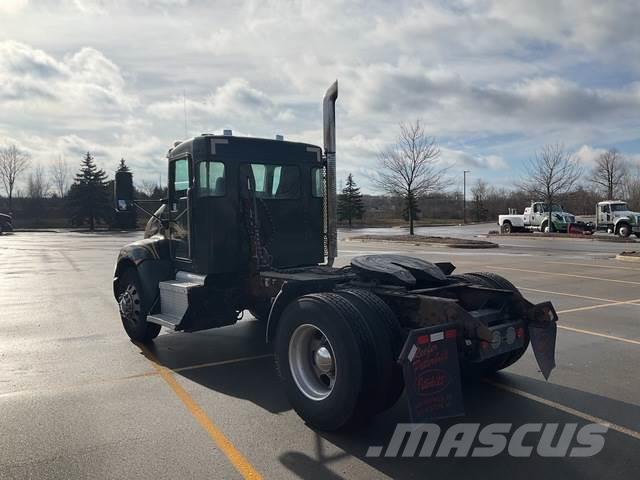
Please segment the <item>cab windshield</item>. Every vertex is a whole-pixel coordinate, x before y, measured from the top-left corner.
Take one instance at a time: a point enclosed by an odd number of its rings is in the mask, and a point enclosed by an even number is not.
[[[623,203],[617,203],[615,204],[611,204],[611,210],[616,212],[623,211],[627,211],[628,209],[627,204]]]

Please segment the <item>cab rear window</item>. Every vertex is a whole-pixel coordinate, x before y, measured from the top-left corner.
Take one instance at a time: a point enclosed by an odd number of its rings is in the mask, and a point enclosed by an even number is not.
[[[281,199],[292,199],[299,198],[300,194],[300,172],[299,167],[290,165],[258,164],[249,164],[255,181],[255,189],[256,197],[260,198]]]

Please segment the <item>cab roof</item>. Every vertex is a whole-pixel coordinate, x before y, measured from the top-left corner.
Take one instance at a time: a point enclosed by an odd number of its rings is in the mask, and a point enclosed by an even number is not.
[[[168,152],[167,156],[170,160],[188,154],[196,158],[202,158],[214,156],[219,156],[229,160],[236,158],[247,161],[272,159],[284,163],[290,163],[295,160],[295,163],[310,163],[321,162],[322,151],[319,146],[301,142],[294,142],[282,140],[251,137],[241,137],[224,135],[203,134],[175,144]]]

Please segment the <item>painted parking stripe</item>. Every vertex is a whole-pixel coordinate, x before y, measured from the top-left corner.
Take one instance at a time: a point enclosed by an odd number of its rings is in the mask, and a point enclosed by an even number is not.
[[[518,289],[532,292],[548,294],[554,295],[571,297],[584,299],[598,301],[615,303],[620,300],[611,299],[596,297],[587,296],[576,294],[568,293],[553,291],[543,290],[526,287],[518,286]]]
[[[171,370],[161,365],[154,356],[144,345],[138,344],[144,355],[151,363],[160,376],[169,386],[191,414],[236,469],[245,479],[257,480],[261,480],[262,477],[210,419],[204,411],[179,383],[174,376]]]
[[[486,268],[491,269],[506,270],[513,271],[517,271],[527,273],[533,273],[545,275],[556,276],[561,276],[591,280],[634,285],[640,285],[640,282],[624,280],[612,279],[604,278],[600,277],[584,276],[582,275],[553,272],[535,270],[521,269],[508,267],[490,266],[486,266]]]
[[[588,330],[580,329],[563,325],[557,325],[558,328],[561,329],[578,333],[600,337],[608,339],[636,345],[640,345],[640,341],[630,339],[592,331]]]
[[[516,388],[488,379],[483,379],[483,382],[491,385],[495,387],[534,401],[585,420],[589,422],[603,425],[611,429],[640,441],[640,432],[627,428],[600,418],[575,409]]]
[[[580,307],[565,310],[557,311],[558,314],[562,314],[582,311],[586,311],[596,309],[607,307],[623,305],[635,305],[640,306],[637,302],[640,302],[640,298],[635,300],[626,301],[610,302],[596,305]]]
[[[602,264],[575,263],[571,262],[541,262],[547,264],[559,264],[573,266],[583,266],[593,268],[601,268],[621,270],[629,270],[633,271],[640,272],[640,268],[627,267],[619,266],[614,266]]]

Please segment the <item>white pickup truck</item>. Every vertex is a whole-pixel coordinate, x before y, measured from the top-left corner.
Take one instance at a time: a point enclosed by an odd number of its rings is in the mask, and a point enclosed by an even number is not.
[[[534,230],[544,232],[549,232],[549,224],[548,205],[544,202],[533,202],[530,206],[525,208],[523,214],[517,214],[510,209],[510,213],[505,215],[499,215],[498,223],[502,233],[510,233],[520,231],[529,231]],[[552,216],[553,226],[556,231],[567,232],[569,225],[576,222],[576,217],[572,214],[564,211],[562,206],[557,204],[552,204]]]

